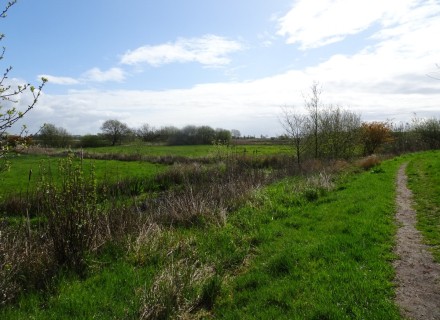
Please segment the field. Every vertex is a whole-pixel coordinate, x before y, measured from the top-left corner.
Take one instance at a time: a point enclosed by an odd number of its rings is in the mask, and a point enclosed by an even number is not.
[[[84,158],[83,163],[84,170],[89,170],[93,167],[94,173],[98,181],[112,182],[128,178],[141,177],[150,178],[164,170],[167,166],[160,163],[170,164],[166,158],[170,157],[180,159],[194,159],[201,158],[205,159],[218,158],[224,158],[230,156],[243,156],[255,158],[271,155],[292,155],[292,148],[287,145],[277,145],[259,144],[226,146],[220,145],[170,146],[154,145],[149,146],[132,144],[122,146],[93,148],[81,150],[73,150],[78,154],[82,153],[91,155],[91,159]],[[13,158],[14,166],[7,172],[1,176],[2,187],[0,191],[0,196],[26,192],[28,187],[34,187],[41,174],[41,170],[50,168],[52,174],[56,176],[60,157],[56,155],[60,153],[64,158],[64,149],[53,152],[55,156],[36,154],[23,154]],[[149,157],[165,158],[165,160],[160,159],[151,163]],[[32,176],[29,181],[29,173],[32,169]],[[120,160],[105,159],[113,157]],[[142,161],[143,156],[147,157],[146,161]]]
[[[174,146],[153,145],[147,146],[141,145],[126,145],[111,147],[107,147],[91,148],[86,150],[87,152],[100,154],[104,153],[113,154],[139,155],[148,156],[167,156],[171,155],[176,157],[180,156],[187,157],[205,157],[214,156],[221,152],[227,152],[235,154],[256,156],[260,155],[277,154],[293,154],[292,148],[288,145],[278,144],[234,144],[229,146],[215,145]]]
[[[39,155],[21,155],[13,159],[13,164],[12,169],[2,175],[2,187],[0,191],[0,197],[7,195],[21,193],[26,193],[28,185],[32,190],[41,176],[41,171],[48,169],[55,179],[59,179],[58,174],[59,158]],[[85,171],[89,171],[93,168],[96,178],[100,181],[114,182],[126,178],[141,177],[150,178],[159,172],[164,170],[165,166],[163,165],[144,162],[108,160],[94,160],[84,159],[82,165]],[[29,173],[32,169],[31,179],[29,181]],[[81,162],[77,158],[76,162]]]
[[[93,162],[98,180],[130,178],[133,174],[148,180],[162,174],[178,183],[166,189],[157,200],[145,203],[145,218],[131,222],[133,212],[125,203],[111,202],[116,209],[108,213],[108,220],[121,218],[117,224],[106,224],[113,235],[97,249],[89,250],[84,257],[86,268],[80,272],[55,268],[42,286],[22,285],[22,294],[0,309],[1,319],[169,319],[178,318],[256,319],[401,319],[394,301],[394,272],[392,267],[395,226],[395,175],[401,163],[409,162],[408,172],[420,215],[420,227],[435,250],[439,245],[438,203],[440,167],[439,152],[430,152],[397,157],[366,170],[360,166],[341,162],[328,165],[313,163],[314,169],[304,176],[280,170],[278,162],[260,162],[228,159],[206,165],[176,164],[168,166],[136,161],[84,160],[88,167]],[[10,191],[22,192],[27,186],[29,168],[38,168],[46,157],[33,155],[16,158],[12,171],[4,179]],[[205,147],[148,147],[136,152],[154,156],[177,155],[184,157],[201,157],[232,154],[227,151]],[[286,152],[285,146],[258,146],[260,151],[246,153],[250,157],[272,156]],[[34,268],[52,270],[53,265],[41,258]],[[17,276],[33,281],[27,270],[17,268]],[[118,152],[135,152],[135,147],[117,147]],[[93,149],[86,152],[112,153],[107,149]],[[157,202],[160,215],[148,209]],[[151,197],[155,194],[138,194],[136,200]],[[56,166],[60,159],[50,158],[51,166]],[[13,177],[21,177],[18,183]],[[143,208],[137,204],[135,210]]]

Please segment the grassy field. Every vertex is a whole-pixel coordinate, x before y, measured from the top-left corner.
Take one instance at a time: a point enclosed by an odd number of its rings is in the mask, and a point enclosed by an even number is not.
[[[126,145],[110,147],[89,148],[83,150],[90,153],[115,153],[119,154],[153,156],[168,156],[199,157],[214,156],[219,152],[229,152],[237,154],[255,155],[280,154],[292,154],[292,148],[287,145],[266,145],[262,144],[246,145],[232,145],[228,147],[227,146],[205,145],[183,146],[146,145],[144,144],[134,144],[130,145]]]
[[[422,232],[426,242],[431,247],[435,260],[440,264],[440,152],[436,151],[432,151],[414,155],[409,164],[407,170],[409,181],[409,186],[414,195],[415,207],[417,211],[418,227]]]
[[[229,214],[223,226],[208,224],[170,227],[152,224],[142,230],[139,235],[121,244],[110,244],[88,259],[89,268],[85,277],[62,273],[54,278],[52,292],[43,293],[24,293],[17,305],[0,309],[1,319],[171,319],[175,318],[260,319],[401,319],[393,300],[393,271],[391,262],[394,258],[392,251],[394,240],[395,178],[398,166],[407,159],[398,158],[384,162],[381,166],[361,173],[348,173],[336,178],[324,173],[308,178],[290,178],[259,190],[237,210]]]
[[[131,155],[137,155],[159,157],[173,156],[174,157],[197,158],[222,156],[246,155],[252,157],[291,154],[292,150],[289,146],[283,145],[247,145],[227,146],[221,145],[217,146],[211,145],[181,146],[163,146],[157,145],[149,146],[144,144],[84,149],[84,152],[102,154]],[[12,194],[25,193],[28,187],[33,188],[41,174],[42,168],[50,168],[51,173],[55,179],[58,179],[57,169],[59,161],[59,157],[53,157],[45,155],[31,154],[22,154],[11,159],[12,165],[10,170],[0,176],[1,182],[0,197]],[[142,177],[149,178],[160,172],[164,171],[168,166],[156,163],[151,163],[144,161],[131,161],[84,159],[83,164],[85,170],[89,170],[93,167],[96,178],[99,182],[114,182],[120,179]],[[32,169],[32,176],[29,182],[29,173]]]
[[[21,155],[12,159],[12,165],[10,171],[2,174],[0,178],[2,187],[0,191],[0,196],[12,194],[22,193],[26,192],[28,185],[32,189],[36,184],[43,168],[50,168],[51,173],[55,179],[58,179],[58,170],[59,158],[40,155]],[[166,166],[158,164],[153,164],[146,162],[131,162],[111,160],[90,160],[84,159],[83,164],[84,170],[89,171],[93,169],[98,182],[113,182],[130,177],[152,177],[159,172],[164,170]],[[32,176],[29,184],[29,171],[32,170]],[[79,162],[81,160],[77,159],[75,161]]]

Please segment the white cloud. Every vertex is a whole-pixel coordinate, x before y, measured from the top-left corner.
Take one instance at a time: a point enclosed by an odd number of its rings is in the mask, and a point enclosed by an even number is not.
[[[48,75],[39,75],[38,77],[38,81],[40,81],[42,77],[48,79],[49,83],[53,84],[64,85],[72,85],[77,84],[80,82],[78,80],[70,77],[63,77]]]
[[[325,103],[339,104],[362,114],[364,120],[384,120],[391,117],[396,121],[409,119],[415,110],[420,116],[438,115],[438,101],[440,101],[440,81],[419,75],[421,82],[390,76],[387,72],[383,78],[370,83],[374,72],[366,75],[366,79],[362,80],[362,74],[356,75],[357,69],[330,80],[335,69],[345,64],[354,65],[363,57],[357,57],[351,60],[347,57],[338,57],[316,67],[305,70],[292,70],[283,74],[247,82],[201,84],[188,89],[179,89],[159,91],[135,90],[102,91],[98,90],[87,90],[71,91],[64,95],[45,95],[25,121],[35,126],[34,131],[44,122],[53,122],[76,134],[94,133],[99,132],[101,124],[108,119],[117,119],[126,123],[133,128],[145,123],[158,127],[166,125],[174,125],[180,127],[188,124],[205,125],[230,129],[237,128],[244,134],[265,134],[274,135],[282,133],[278,118],[281,106],[292,105],[302,110],[303,106],[302,93],[307,93],[312,80],[318,80],[322,83],[324,91],[322,98]],[[422,94],[423,88],[431,89],[431,94]],[[343,79],[346,75],[352,79]]]
[[[85,72],[82,76],[83,80],[87,82],[106,82],[110,81],[121,82],[126,79],[125,78],[125,73],[122,69],[114,67],[106,71],[102,71],[98,68],[95,67]]]
[[[353,54],[336,54],[316,65],[301,69],[293,69],[284,73],[246,82],[200,84],[188,89],[155,91],[116,90],[112,91],[71,91],[63,95],[44,95],[38,105],[25,119],[37,127],[49,119],[73,133],[80,134],[98,132],[103,121],[112,118],[120,120],[134,127],[147,123],[155,126],[170,125],[182,126],[190,124],[239,129],[244,134],[278,134],[282,132],[277,118],[283,105],[293,105],[302,110],[304,104],[302,94],[307,93],[312,81],[317,80],[323,85],[323,102],[339,104],[361,114],[364,120],[381,120],[408,121],[414,111],[420,116],[439,116],[440,81],[427,76],[438,71],[436,64],[440,63],[440,47],[434,35],[440,34],[440,4],[436,1],[402,1],[398,3],[391,1],[396,7],[396,11],[370,8],[373,13],[361,23],[347,24],[347,31],[324,32],[321,27],[309,38],[303,40],[305,30],[298,29],[297,42],[308,47],[356,32],[374,23],[378,24],[367,46]],[[125,55],[125,64],[149,63],[159,65],[173,62],[204,61],[208,64],[217,59],[226,58],[226,49],[222,51],[217,48],[205,57],[194,57],[195,46],[184,46],[189,40],[163,45],[170,46]],[[326,20],[334,21],[342,15],[336,10],[330,10],[335,16]],[[379,1],[372,1],[371,5],[378,5]],[[301,1],[296,4],[308,5]],[[382,5],[388,7],[388,1]],[[355,1],[362,7],[362,3]]]
[[[110,82],[108,81],[120,82],[124,81],[126,76],[124,71],[122,69],[114,67],[106,71],[102,71],[98,68],[95,67],[83,73],[82,76],[77,79],[70,77],[64,77],[49,75],[38,75],[38,81],[42,77],[47,78],[50,84],[65,85],[75,85],[88,83],[93,82]]]
[[[279,19],[279,27],[278,34],[287,37],[287,42],[291,44],[299,43],[302,50],[318,47],[343,40],[350,35],[356,34],[367,29],[377,22],[385,26],[389,26],[401,20],[406,14],[410,13],[414,6],[425,1],[417,0],[372,0],[368,1],[356,0],[318,0],[314,1],[302,0],[298,0],[290,11],[284,16]]]
[[[203,65],[213,66],[226,65],[230,63],[229,54],[243,49],[243,45],[236,41],[226,39],[226,38],[214,35],[206,35],[200,38],[179,38],[176,42],[163,44],[152,46],[147,45],[125,53],[121,59],[121,63],[129,65],[134,65],[143,63],[147,63],[157,67],[166,64],[178,62],[178,63],[197,62]]]

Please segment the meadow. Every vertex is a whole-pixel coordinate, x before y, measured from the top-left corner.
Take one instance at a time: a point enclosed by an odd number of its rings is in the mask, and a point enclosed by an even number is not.
[[[104,147],[90,148],[86,150],[88,153],[109,154],[143,155],[146,156],[169,156],[169,155],[195,158],[200,157],[214,156],[226,149],[231,153],[245,155],[249,155],[288,154],[292,154],[292,147],[286,144],[263,144],[259,143],[249,144],[232,144],[227,146],[223,145],[206,145],[178,146],[156,145],[146,145],[141,143],[139,144],[132,144],[110,147]]]
[[[9,171],[1,175],[2,187],[0,191],[0,197],[8,195],[27,193],[28,189],[34,189],[44,170],[48,170],[55,180],[60,179],[58,169],[60,157],[55,157],[44,155],[25,154],[17,156],[13,159],[13,165]],[[158,173],[164,170],[165,166],[163,165],[144,162],[128,161],[84,159],[74,159],[83,166],[84,170],[93,170],[97,180],[109,182],[114,182],[129,178],[138,177],[151,178]]]
[[[0,270],[2,294],[10,295],[12,299],[2,301],[0,315],[1,319],[172,319],[177,318],[256,319],[402,319],[394,302],[394,272],[392,268],[395,226],[395,177],[400,164],[409,162],[408,170],[418,209],[421,213],[420,226],[433,246],[439,243],[438,204],[439,152],[432,152],[407,155],[369,165],[339,161],[326,164],[314,161],[307,164],[308,170],[300,174],[290,166],[284,167],[286,146],[261,146],[260,152],[247,152],[244,156],[219,146],[138,148],[126,147],[125,152],[138,152],[157,156],[171,154],[191,158],[214,157],[219,161],[204,163],[175,163],[171,165],[160,165],[142,161],[83,160],[87,167],[93,167],[94,180],[129,178],[134,174],[167,187],[140,192],[128,202],[109,198],[104,207],[86,195],[95,192],[87,187],[88,177],[78,178],[74,170],[67,172],[67,196],[58,193],[50,199],[64,199],[66,210],[59,211],[62,216],[72,214],[68,206],[78,208],[73,194],[85,195],[82,204],[101,218],[94,220],[84,211],[85,219],[76,221],[81,225],[91,224],[94,228],[78,228],[84,236],[90,236],[90,244],[79,258],[81,268],[76,264],[61,264],[52,257],[58,234],[51,241],[39,240],[35,245],[27,244],[26,239],[20,240],[28,259],[13,256],[6,245],[0,246],[0,253],[9,258]],[[27,187],[29,170],[49,159],[56,179],[66,176],[66,171],[55,173],[61,159],[30,155],[15,158],[12,170],[5,179],[10,189],[19,192]],[[50,238],[50,232],[44,229],[31,230],[32,235]],[[8,228],[2,226],[4,243],[8,244]],[[108,149],[93,149],[84,151],[110,153]],[[74,158],[72,168],[83,162]],[[14,185],[13,176],[23,178]],[[45,210],[57,212],[51,205]],[[41,212],[43,221],[49,217]],[[265,162],[257,157],[272,159]]]

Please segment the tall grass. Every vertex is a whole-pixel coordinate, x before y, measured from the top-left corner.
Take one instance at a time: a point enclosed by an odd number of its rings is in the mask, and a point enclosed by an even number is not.
[[[34,291],[45,291],[50,287],[52,278],[56,271],[56,264],[52,256],[53,249],[52,245],[43,234],[34,233],[27,235],[27,227],[22,225],[13,227],[3,226],[0,229],[0,308],[5,305],[15,302],[20,295]]]

